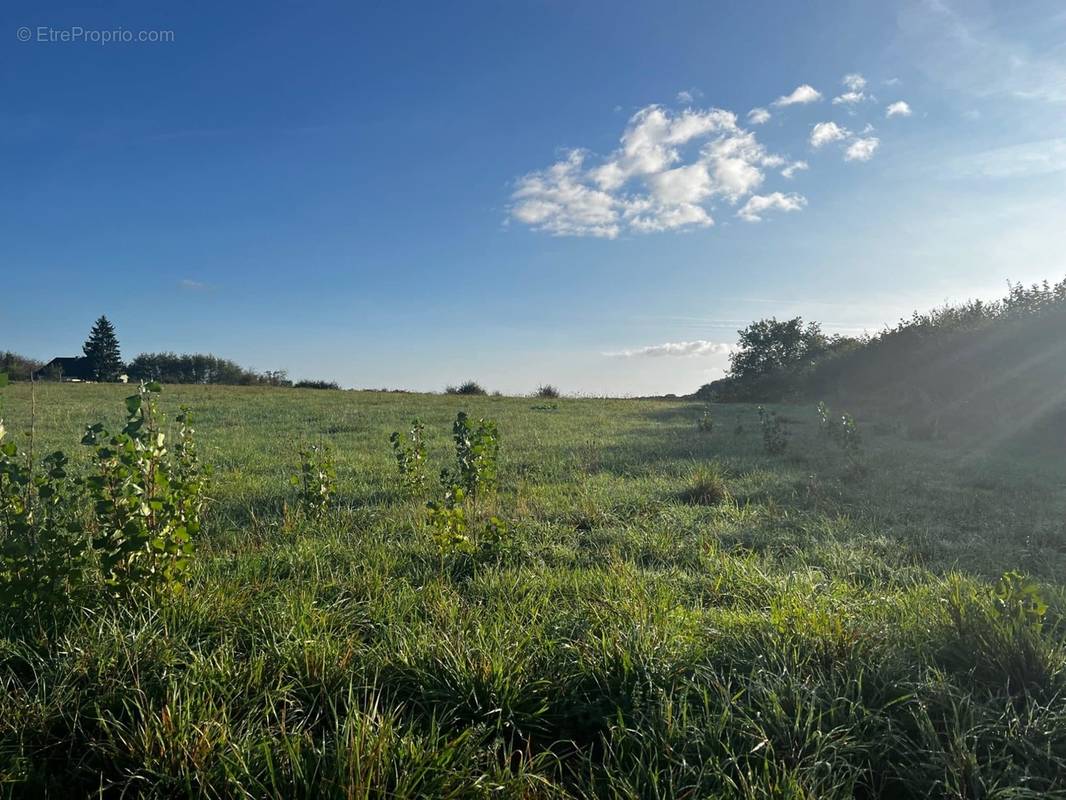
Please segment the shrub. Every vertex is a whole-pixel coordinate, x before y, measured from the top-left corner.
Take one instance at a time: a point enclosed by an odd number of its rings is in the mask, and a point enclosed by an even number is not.
[[[697,420],[697,431],[703,433],[713,433],[714,421],[712,416],[708,410]]]
[[[5,429],[0,419],[0,609],[20,614],[26,614],[63,605],[83,587],[87,564],[87,544],[80,519],[83,487],[81,482],[67,473],[67,456],[60,452],[52,453],[43,460],[41,474],[35,474],[27,456],[12,441],[4,442]]]
[[[201,528],[201,520],[206,501],[207,473],[198,462],[190,413],[184,408],[176,420],[180,428],[174,452],[168,450],[155,397],[162,389],[157,383],[141,384],[136,394],[126,398],[127,420],[122,432],[111,434],[99,423],[88,427],[82,443],[94,449],[95,473],[86,481],[94,508],[94,547],[99,551],[105,581],[119,593],[128,593],[133,587],[180,589],[194,553],[194,541]]]
[[[23,381],[30,380],[34,372],[43,366],[40,362],[9,351],[0,352],[0,373],[5,373],[10,381]]]
[[[486,390],[474,381],[470,380],[465,382],[458,386],[448,386],[445,391],[447,394],[464,395],[487,395]]]
[[[537,389],[534,395],[535,397],[545,399],[557,399],[561,397],[561,393],[559,389],[553,385],[549,384],[544,384]]]
[[[427,481],[426,473],[427,453],[424,441],[424,424],[417,418],[412,421],[409,433],[406,437],[397,430],[390,435],[390,440],[397,463],[402,485],[411,492],[421,492],[425,490]]]
[[[470,540],[467,534],[467,523],[464,507],[465,493],[462,487],[452,486],[446,489],[441,500],[427,502],[428,520],[432,530],[433,539],[439,550],[442,558],[451,553],[470,549]]]
[[[492,488],[496,485],[499,445],[497,424],[491,420],[479,419],[476,428],[471,427],[467,413],[460,411],[453,426],[453,437],[455,442],[457,463],[455,475],[445,470],[442,474],[442,484],[449,486],[459,486],[476,501],[479,495],[483,490]]]
[[[819,427],[822,435],[828,438],[840,447],[849,461],[853,464],[859,460],[862,454],[862,442],[861,435],[854,417],[849,413],[845,412],[837,416],[832,413],[827,405],[823,401],[818,403],[817,410],[819,421]]]
[[[690,505],[713,506],[718,506],[730,501],[731,495],[724,473],[720,466],[715,463],[699,467],[693,472],[688,485],[681,493],[681,499]]]
[[[338,390],[341,388],[338,383],[334,381],[318,380],[302,380],[294,383],[294,388],[300,388],[324,390]]]
[[[330,447],[326,444],[310,444],[299,449],[300,465],[299,473],[290,477],[290,483],[299,489],[298,502],[300,510],[310,517],[318,519],[325,515],[329,509],[336,490],[336,471]]]
[[[759,405],[758,410],[765,451],[771,455],[778,455],[786,451],[788,440],[788,433],[786,429],[784,420],[774,411],[767,412],[763,407]]]

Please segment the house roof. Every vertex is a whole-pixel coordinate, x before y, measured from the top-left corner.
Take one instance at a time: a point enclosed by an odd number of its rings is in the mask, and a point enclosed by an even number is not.
[[[68,378],[91,379],[92,375],[89,365],[89,360],[85,357],[55,357],[34,374],[46,373],[56,369],[60,369],[63,377]]]

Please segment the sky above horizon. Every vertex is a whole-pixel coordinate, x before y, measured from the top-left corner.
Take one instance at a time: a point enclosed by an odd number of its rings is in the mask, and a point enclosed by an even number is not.
[[[1059,1],[1005,3],[928,0],[848,3],[708,2],[650,3],[584,2],[105,4],[18,2],[0,9],[0,148],[0,347],[41,359],[77,354],[94,319],[106,313],[116,326],[125,358],[151,351],[210,352],[260,370],[287,369],[292,377],[333,379],[348,387],[435,390],[468,379],[512,394],[550,382],[570,393],[632,395],[689,392],[722,375],[737,330],[756,318],[804,316],[832,333],[874,332],[916,309],[1005,294],[1008,281],[1060,280],[1066,268],[1066,7]]]

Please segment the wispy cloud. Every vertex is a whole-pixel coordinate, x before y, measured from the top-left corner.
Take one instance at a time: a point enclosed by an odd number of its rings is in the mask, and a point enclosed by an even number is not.
[[[793,162],[781,170],[780,174],[787,179],[792,179],[797,172],[807,170],[809,169],[809,163],[803,160],[799,160],[794,162]]]
[[[794,193],[786,194],[779,192],[774,192],[768,195],[753,195],[737,213],[738,217],[748,222],[758,222],[762,220],[762,214],[770,210],[778,210],[786,212],[798,211],[805,207],[807,203],[806,198]]]
[[[822,98],[821,93],[809,85],[804,84],[797,87],[792,93],[780,97],[772,103],[773,105],[781,107],[798,104],[806,104],[818,101]]]
[[[202,291],[208,288],[207,284],[202,282],[186,278],[179,281],[179,287],[185,290],[192,291]]]
[[[1005,3],[957,3],[950,0],[912,0],[904,4],[898,19],[901,36],[908,47],[916,56],[915,65],[937,81],[978,97],[1000,96],[1058,105],[1066,103],[1066,63],[1055,49],[1061,47],[1061,39],[1038,37],[1028,42],[1008,32],[1017,30],[1017,26],[1002,24],[1004,15],[1013,22],[1018,15],[1013,4]],[[1050,43],[1043,47],[1034,45],[1038,41]]]
[[[771,117],[771,113],[765,108],[761,107],[757,107],[750,110],[747,115],[748,122],[753,125],[760,125],[766,123]]]
[[[986,150],[951,160],[947,166],[949,176],[959,178],[1011,178],[1032,177],[1066,171],[1066,137],[1029,142]]]
[[[734,348],[732,344],[703,340],[671,342],[607,353],[603,355],[615,357],[694,357],[729,354]]]

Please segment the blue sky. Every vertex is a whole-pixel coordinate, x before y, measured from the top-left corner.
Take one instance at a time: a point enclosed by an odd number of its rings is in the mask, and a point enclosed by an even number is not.
[[[253,367],[340,380],[345,386],[429,389],[468,378],[513,393],[550,381],[571,392],[623,394],[687,392],[720,375],[737,328],[758,317],[803,315],[838,333],[874,330],[919,307],[1004,293],[1006,282],[1062,278],[1066,261],[1066,10],[1060,2],[683,3],[553,2],[405,3],[6,3],[0,14],[0,278],[0,347],[40,358],[77,353],[94,318],[105,312],[115,322],[127,358],[143,351],[213,352]],[[163,30],[171,42],[86,41]]]

